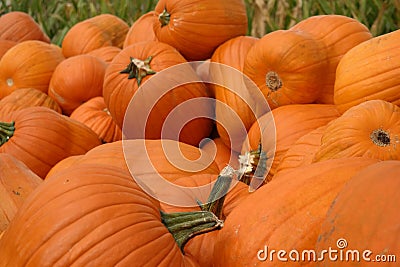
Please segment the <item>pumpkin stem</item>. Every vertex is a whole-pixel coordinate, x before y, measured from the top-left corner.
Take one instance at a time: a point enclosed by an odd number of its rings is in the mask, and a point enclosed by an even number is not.
[[[197,235],[219,229],[223,227],[223,221],[217,218],[215,214],[209,211],[202,211],[182,212],[166,213],[160,210],[162,223],[164,224],[173,236],[175,240],[182,252],[184,247],[188,240]]]
[[[239,161],[240,165],[238,173],[239,180],[248,185],[249,185],[249,191],[252,192],[256,190],[260,185],[264,183],[265,175],[266,175],[267,163],[266,165],[268,159],[265,151],[262,150],[262,146],[260,141],[258,148],[249,152],[247,152],[243,155],[239,155]]]
[[[163,27],[169,24],[170,20],[170,16],[172,16],[168,12],[166,8],[165,7],[162,13],[160,13],[159,18],[158,17],[160,24],[161,22],[161,27]]]
[[[148,75],[155,74],[156,72],[150,68],[150,63],[152,59],[152,56],[150,56],[144,60],[142,60],[130,57],[130,62],[127,66],[127,68],[119,72],[122,74],[126,73],[129,74],[128,79],[132,79],[136,77],[138,86],[140,86],[142,79]]]
[[[108,109],[109,108],[104,108],[102,111],[106,113],[107,115],[111,116],[111,114]]]
[[[282,86],[282,81],[277,73],[273,71],[269,71],[266,76],[266,84],[269,89],[273,92],[274,92],[281,88]]]
[[[382,147],[389,146],[391,141],[389,133],[385,131],[382,129],[375,129],[370,135],[372,142],[378,146]]]
[[[9,123],[5,122],[0,122],[0,146],[1,146],[5,143],[13,136],[15,129],[15,123],[14,121]]]

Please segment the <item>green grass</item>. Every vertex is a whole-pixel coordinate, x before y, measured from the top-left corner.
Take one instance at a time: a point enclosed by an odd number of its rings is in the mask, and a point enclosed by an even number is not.
[[[269,32],[279,29],[286,29],[303,19],[313,15],[326,14],[340,14],[355,18],[367,26],[374,36],[380,35],[400,28],[400,0],[367,0],[355,1],[339,0],[335,1],[331,0],[245,0],[247,8],[249,23],[248,34],[259,37]],[[53,43],[60,44],[65,34],[72,25],[87,18],[103,13],[110,13],[118,16],[130,25],[143,14],[153,9],[158,0],[124,0],[114,1],[108,0],[94,1],[72,0],[68,1],[62,0],[54,1],[32,0],[0,0],[0,13],[3,14],[10,11],[17,10],[29,13],[42,27],[50,37]]]

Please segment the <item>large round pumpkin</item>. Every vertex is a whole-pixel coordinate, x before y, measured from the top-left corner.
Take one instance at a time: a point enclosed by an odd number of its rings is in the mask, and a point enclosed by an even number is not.
[[[382,100],[369,100],[351,108],[339,117],[328,124],[322,136],[321,145],[315,155],[313,161],[321,161],[334,158],[351,157],[357,156],[362,157],[376,158],[382,160],[400,160],[399,140],[400,134],[400,108],[392,103]]]
[[[318,253],[330,247],[344,254],[343,260],[333,262],[323,261],[317,266],[398,266],[396,260],[397,254],[400,249],[400,214],[398,210],[400,198],[398,193],[400,189],[400,161],[384,161],[369,166],[356,174],[343,188],[336,197],[327,213],[326,217],[322,225],[316,247]],[[347,256],[350,261],[345,261]]]
[[[90,99],[102,95],[104,76],[107,66],[107,64],[102,60],[94,56],[84,54],[82,55],[78,55],[67,58],[56,67],[50,81],[48,93],[59,104],[62,109],[64,114],[69,115],[80,105]]]
[[[208,95],[208,91],[202,82],[195,82],[200,80],[193,68],[187,62],[178,51],[171,46],[157,41],[149,41],[133,44],[123,49],[114,59],[106,70],[104,81],[103,94],[107,107],[117,124],[128,138],[139,138],[157,139],[161,138],[163,133],[174,135],[162,138],[179,140],[183,142],[197,146],[203,138],[208,137],[212,128],[212,120],[207,118],[213,118],[213,108],[211,99],[204,100]],[[169,121],[175,125],[165,130],[164,124],[170,114]],[[186,124],[182,121],[189,117],[193,119]],[[174,115],[169,113],[175,111]],[[181,132],[176,131],[178,127]],[[181,104],[180,109],[177,107]]]
[[[346,53],[340,61],[337,67],[334,89],[334,102],[342,113],[351,107],[368,100],[379,99],[394,103],[400,106],[400,83],[397,81],[400,74],[400,54],[397,52],[400,48],[400,29],[383,35],[377,36],[354,47]]]
[[[261,90],[263,96],[268,102],[272,109],[282,105],[293,104],[300,104],[313,103],[317,98],[325,82],[322,77],[326,76],[328,64],[326,48],[322,41],[303,31],[287,30],[276,30],[265,35],[251,47],[248,53],[244,64],[243,73],[249,77],[258,87],[249,86],[249,90]],[[249,92],[255,96],[258,94]]]
[[[3,56],[0,62],[0,99],[8,95],[13,91],[20,88],[34,88],[47,93],[51,77],[57,65],[64,60],[62,53],[53,45],[40,41],[34,40],[30,40],[19,43],[8,50]]]
[[[234,37],[246,34],[247,28],[247,17],[245,3],[241,0],[224,0],[220,1],[206,0],[167,0],[158,2],[154,10],[156,15],[153,21],[155,35],[159,41],[166,43],[174,47],[188,60],[205,60],[211,57],[214,50],[222,43]]]
[[[323,103],[333,104],[334,86],[336,75],[336,69],[340,60],[350,49],[359,44],[372,38],[372,35],[368,28],[358,20],[342,15],[330,14],[328,15],[322,15],[312,16],[302,20],[291,28],[291,30],[305,31],[324,43],[327,49],[326,49],[328,64],[326,73],[322,80],[323,84],[316,102]]]
[[[245,199],[227,216],[224,226],[219,232],[214,250],[214,266],[288,266],[302,266],[305,262],[300,259],[296,262],[292,259],[297,255],[289,252],[296,249],[300,254],[305,250],[312,250],[317,242],[319,231],[332,202],[343,187],[356,172],[378,161],[373,159],[352,158],[333,160],[312,164],[279,174],[268,184],[260,188]],[[280,249],[284,251],[280,256],[287,259],[287,261],[279,261],[277,253]],[[271,251],[275,251],[271,259]]]

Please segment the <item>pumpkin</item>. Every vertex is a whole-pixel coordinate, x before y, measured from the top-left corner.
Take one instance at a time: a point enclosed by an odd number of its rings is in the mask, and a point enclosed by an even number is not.
[[[97,57],[102,60],[109,64],[113,59],[121,50],[121,48],[114,46],[104,46],[106,47],[101,47],[91,51],[86,54]]]
[[[297,256],[292,253],[288,255],[294,249],[300,253],[304,250],[314,249],[322,223],[332,202],[343,187],[355,173],[378,161],[374,159],[348,158],[321,162],[300,167],[284,173],[279,174],[269,183],[251,194],[233,209],[226,219],[223,227],[218,233],[214,249],[214,266],[255,266],[259,264],[266,266],[286,266],[289,261],[293,267],[305,264],[300,260],[294,261],[289,258]],[[279,256],[289,259],[287,261],[278,261],[276,252],[271,260],[271,250],[277,252],[282,249],[287,253]]]
[[[234,37],[238,36],[245,35],[247,30],[247,18],[246,9],[244,1],[238,0],[225,0],[221,1],[203,0],[194,2],[190,0],[165,0],[157,3],[154,10],[156,15],[153,21],[154,30],[157,40],[168,44],[174,47],[188,60],[205,60],[211,57],[214,50],[222,43]]]
[[[70,28],[64,37],[62,44],[62,51],[65,57],[69,57],[90,52],[91,51],[106,46],[116,46],[122,49],[122,46],[129,28],[128,24],[117,16],[110,14],[101,14],[96,16],[86,19],[77,23]]]
[[[206,142],[201,144],[200,147],[203,151],[207,153],[212,157],[214,158],[214,160],[218,166],[220,171],[225,167],[228,165],[236,169],[239,167],[238,157],[240,153],[233,151],[227,147],[220,137],[215,137],[217,138],[207,140]]]
[[[76,163],[78,163],[79,160],[83,158],[84,155],[73,155],[65,158],[56,163],[48,172],[46,175],[45,180],[57,173],[72,166]],[[92,150],[95,149],[94,147]]]
[[[46,180],[28,198],[18,214],[10,224],[0,241],[0,266],[20,266],[28,264],[36,266],[113,266],[117,265],[126,266],[143,266],[147,264],[151,266],[198,266],[195,258],[183,254],[168,229],[162,222],[159,202],[141,190],[128,173],[115,166],[95,164],[84,164],[67,169],[50,179]]]
[[[327,15],[322,15],[312,16],[302,20],[291,28],[291,30],[303,31],[309,33],[316,39],[320,40],[325,43],[328,63],[326,74],[322,80],[324,83],[316,100],[319,103],[333,104],[334,86],[337,66],[340,60],[350,49],[359,44],[372,38],[372,35],[368,28],[358,20],[346,16],[334,14],[329,14]]]
[[[11,47],[15,46],[18,42],[10,40],[0,38],[0,61],[3,56]]]
[[[334,88],[334,102],[338,107],[339,111],[342,113],[351,107],[368,100],[379,99],[394,103],[400,106],[400,93],[399,95],[400,86],[398,79],[400,72],[400,56],[397,52],[400,47],[400,29],[383,35],[377,36],[354,47],[345,54],[340,61],[337,67]]]
[[[358,265],[369,266],[381,265],[386,266],[398,266],[393,257],[399,250],[400,246],[399,239],[400,235],[400,231],[398,207],[400,200],[398,192],[400,188],[400,161],[382,161],[375,164],[371,165],[355,174],[351,180],[346,184],[336,197],[327,213],[321,228],[318,240],[316,244],[316,251],[319,253],[324,249],[331,247],[344,254],[343,261],[330,262],[329,266],[354,266]],[[352,261],[350,250],[359,252],[359,261],[357,261],[357,254],[352,254],[356,257]],[[371,263],[378,259],[379,254],[382,262],[377,263]],[[367,249],[372,253],[362,255]],[[368,262],[363,257],[367,256],[372,262]],[[320,266],[325,266],[322,261]],[[346,255],[350,260],[346,261]]]
[[[50,81],[48,93],[60,106],[64,114],[69,115],[81,104],[94,97],[102,95],[104,77],[107,64],[102,60],[96,57],[84,54],[67,58],[56,67]]]
[[[61,108],[54,99],[49,96],[45,93],[37,89],[31,88],[23,88],[16,90],[12,91],[9,95],[0,100],[0,117],[13,111],[19,110],[27,107],[36,106],[41,106],[49,108],[56,111],[56,112],[61,113]]]
[[[260,117],[253,125],[250,129],[247,137],[243,145],[242,156],[248,152],[256,150],[261,142],[261,148],[267,155],[267,165],[268,175],[266,172],[266,182],[270,181],[276,173],[276,170],[283,156],[298,139],[315,129],[322,126],[339,117],[340,115],[335,106],[327,104],[298,104],[296,105],[287,105],[279,107]]]
[[[154,10],[152,10],[142,15],[136,20],[134,22],[130,27],[128,31],[123,44],[123,48],[135,43],[145,41],[157,41],[153,28],[153,21],[156,15]]]
[[[57,65],[62,62],[64,58],[60,51],[50,44],[40,41],[32,40],[19,43],[8,50],[3,56],[0,62],[0,99],[1,99],[8,95],[13,91],[20,88],[34,88],[47,93],[51,77]]]
[[[43,179],[49,170],[59,161],[71,155],[83,154],[101,143],[96,133],[86,126],[78,122],[60,114],[55,111],[48,108],[47,107],[30,107],[13,112],[0,118],[0,153],[9,153],[24,163],[35,173]]]
[[[97,96],[80,105],[71,113],[70,118],[74,119],[84,124],[93,130],[99,137],[102,141],[104,143],[117,141],[122,139],[122,130],[116,125],[107,108],[105,104],[103,96]]]
[[[29,40],[37,40],[45,42],[50,44],[50,39],[35,20],[27,13],[19,11],[12,11],[7,13],[0,16],[0,39],[5,39],[17,42],[21,42]]]
[[[315,162],[334,158],[351,157],[365,157],[374,158],[382,160],[400,160],[399,144],[400,128],[400,108],[392,103],[382,100],[369,100],[351,108],[339,117],[328,124],[322,136],[321,144],[313,160]]]
[[[209,136],[212,128],[213,106],[211,100],[207,101],[203,97],[208,97],[207,90],[203,83],[199,82],[199,78],[194,70],[187,62],[178,51],[171,46],[157,41],[135,43],[123,49],[114,59],[108,67],[105,74],[103,88],[103,95],[107,108],[119,127],[121,127],[128,139],[137,138],[160,139],[162,134],[168,134],[162,138],[178,140],[193,145],[198,145],[202,139]],[[188,118],[193,119],[186,124]],[[181,104],[181,109],[177,107]],[[156,73],[161,75],[152,75]]]
[[[307,165],[312,163],[315,155],[319,148],[321,144],[321,138],[327,126],[328,125],[324,125],[306,134],[301,137],[291,145],[289,149],[284,153],[276,169],[276,173],[289,170],[305,165]]]
[[[254,101],[246,87],[242,73],[245,59],[249,50],[259,39],[248,36],[240,36],[231,39],[220,45],[214,52],[211,58],[211,63],[216,63],[209,66],[213,92],[216,100],[215,109],[218,134],[223,142],[230,148],[236,152],[240,152],[242,144],[250,127],[261,114],[270,111],[266,103],[263,109],[262,105]]]
[[[8,226],[10,222],[14,217],[17,211],[22,205],[29,194],[42,183],[42,179],[35,174],[23,163],[7,153],[0,153],[0,233],[4,231]]]
[[[252,46],[247,55],[244,64],[243,73],[249,77],[258,87],[249,86],[250,93],[256,96],[260,94],[256,91],[261,90],[263,98],[267,99],[271,109],[288,104],[305,104],[314,102],[317,98],[325,82],[321,77],[325,77],[327,72],[328,64],[326,48],[322,41],[305,32],[292,30],[276,30],[265,35]],[[256,101],[261,101],[260,97],[257,97]]]

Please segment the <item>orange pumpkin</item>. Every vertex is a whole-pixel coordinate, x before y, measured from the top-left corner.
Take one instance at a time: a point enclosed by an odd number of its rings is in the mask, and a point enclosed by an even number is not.
[[[157,41],[153,28],[153,21],[156,15],[154,10],[152,10],[144,14],[137,19],[131,26],[128,31],[123,44],[123,48],[135,43],[145,41]]]
[[[397,52],[400,48],[400,29],[383,35],[377,36],[354,47],[345,54],[340,61],[337,68],[334,89],[334,102],[341,113],[347,110],[351,107],[368,100],[379,99],[394,103],[400,106],[400,83],[397,81],[400,74],[400,56]]]
[[[322,80],[323,84],[320,90],[320,93],[316,100],[318,103],[324,103],[333,104],[334,86],[337,66],[340,60],[350,49],[359,44],[372,38],[372,35],[368,28],[358,20],[342,15],[331,14],[327,15],[322,15],[312,16],[302,20],[291,28],[291,30],[304,31],[312,35],[316,39],[320,40],[325,44],[327,56],[328,64],[326,73]]]
[[[66,34],[62,42],[62,51],[65,57],[69,57],[90,52],[91,51],[106,46],[116,46],[122,49],[122,46],[129,28],[128,24],[117,16],[110,14],[101,14],[87,19],[86,19],[77,23],[70,28]]]
[[[212,121],[213,109],[211,101],[206,102],[201,100],[196,102],[196,98],[207,97],[208,93],[203,83],[192,81],[199,81],[199,78],[194,70],[187,62],[178,51],[171,46],[157,41],[135,43],[125,48],[118,54],[107,68],[104,79],[103,95],[108,109],[116,122],[123,130],[128,139],[136,138],[159,139],[163,132],[174,136],[163,137],[163,138],[179,140],[186,143],[197,146],[203,138],[208,137],[212,128]],[[177,109],[173,121],[169,120],[172,126],[163,128],[168,115],[182,103],[184,111]],[[180,120],[188,117],[195,118],[186,124]],[[185,105],[185,101],[193,100],[194,106]],[[182,80],[192,82],[183,84]],[[159,72],[161,75],[152,75]],[[177,127],[181,130],[178,134]],[[127,111],[129,104],[131,108]],[[166,70],[163,75],[162,70]]]
[[[159,41],[166,43],[174,47],[188,60],[205,60],[211,57],[214,50],[222,43],[234,37],[238,36],[245,35],[247,30],[247,19],[246,8],[244,2],[240,0],[224,0],[220,1],[206,0],[197,1],[189,0],[167,0],[158,2],[154,10],[156,15],[153,21],[155,35]]]
[[[47,107],[30,107],[7,114],[0,118],[0,153],[9,153],[24,163],[35,173],[43,179],[49,170],[59,161],[71,155],[83,154],[101,143],[96,133],[86,126],[78,122],[60,114],[55,111],[48,108]]]
[[[243,73],[249,77],[258,87],[249,86],[250,93],[256,96],[259,94],[251,93],[255,90],[261,90],[263,96],[268,102],[272,110],[279,106],[290,104],[303,104],[315,102],[324,84],[324,79],[320,78],[326,76],[328,64],[326,48],[322,41],[315,38],[311,35],[301,31],[287,30],[277,30],[264,35],[257,43],[253,45],[247,54],[243,70]]]
[[[21,42],[29,40],[37,40],[45,42],[50,44],[50,39],[35,20],[27,13],[19,11],[11,11],[11,12],[4,14],[0,16],[0,39],[5,39],[17,42]]]
[[[5,39],[1,39],[0,37],[0,60],[3,56],[9,49],[17,44],[17,42],[15,41]]]
[[[333,158],[352,157],[363,157],[374,158],[382,160],[400,160],[400,151],[398,147],[400,144],[399,135],[400,137],[400,108],[392,103],[382,100],[369,100],[349,109],[338,118],[329,123],[322,136],[321,145],[315,155],[313,161],[322,161]]]
[[[32,88],[23,88],[16,90],[12,91],[9,95],[0,100],[0,117],[2,117],[10,112],[33,106],[43,106],[54,110],[59,113],[61,113],[61,109],[55,100],[42,91]]]
[[[102,60],[96,57],[84,54],[67,58],[56,67],[50,81],[48,93],[60,106],[62,109],[64,114],[69,115],[81,104],[94,97],[102,95],[104,76],[107,66],[107,64]]]
[[[245,199],[227,216],[223,227],[218,234],[214,249],[214,266],[255,266],[259,264],[265,266],[287,266],[288,262],[292,262],[289,258],[290,251],[295,249],[300,252],[307,250],[312,250],[317,242],[319,231],[332,202],[343,187],[357,172],[377,162],[376,159],[348,158],[321,162],[297,168],[287,172],[279,174],[267,185],[260,188]],[[280,250],[286,251],[286,254],[278,254],[289,261],[281,261],[276,258],[276,253],[271,256],[272,249],[276,252]],[[301,259],[293,264],[304,263]],[[291,257],[297,257],[292,252]]]
[[[103,97],[99,96],[90,99],[84,103],[79,106],[71,113],[70,118],[74,119],[84,124],[93,130],[99,137],[103,143],[114,142],[122,139],[122,130],[118,127],[108,111],[104,101]]]
[[[330,247],[345,255],[344,260],[330,262],[330,266],[376,266],[380,265],[387,266],[398,266],[398,264],[393,256],[400,250],[399,238],[400,234],[398,204],[400,200],[398,192],[400,189],[400,161],[384,161],[371,165],[355,174],[351,180],[346,184],[336,197],[327,213],[321,228],[318,240],[316,244],[316,252],[320,253]],[[359,254],[348,254],[352,251]],[[346,257],[349,257],[349,261],[345,261]],[[372,262],[367,262],[369,258]],[[367,254],[369,250],[371,253]]]
[[[109,64],[113,59],[121,50],[121,48],[114,46],[106,46],[104,47],[98,48],[87,53],[89,55],[97,57],[102,60]]]
[[[62,62],[64,58],[60,51],[50,44],[40,41],[32,40],[19,43],[8,50],[3,56],[0,62],[0,99],[8,95],[13,91],[20,88],[34,88],[47,93],[51,77],[57,65]]]
[[[211,139],[209,140],[205,143],[200,146],[200,148],[214,158],[214,160],[218,166],[220,171],[228,165],[236,169],[239,167],[238,157],[240,153],[233,151],[227,147],[220,137],[216,137],[218,138]]]
[[[9,154],[5,153],[0,153],[0,233],[6,229],[18,210],[32,191],[33,191],[43,182],[42,179],[35,174],[24,164]]]

